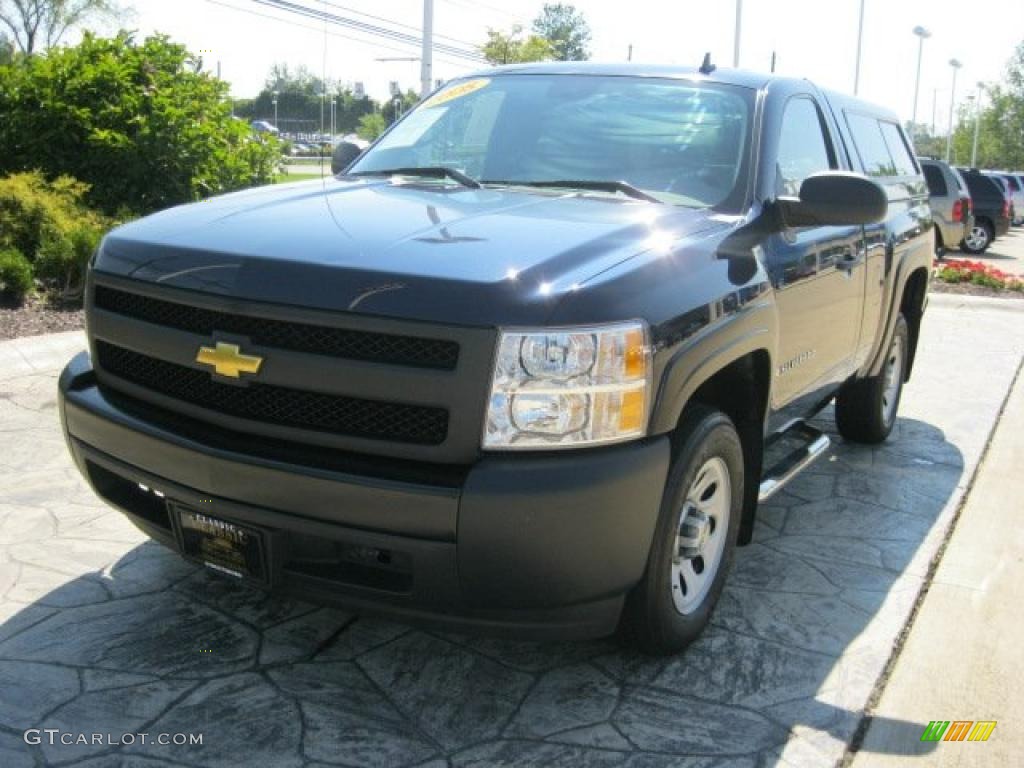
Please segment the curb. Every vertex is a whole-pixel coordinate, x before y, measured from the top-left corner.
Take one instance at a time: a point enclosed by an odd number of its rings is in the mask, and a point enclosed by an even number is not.
[[[1014,312],[1024,312],[1024,300],[1013,298],[1003,298],[965,295],[936,292],[932,291],[927,294],[929,304],[949,308],[975,310],[982,310],[993,309]]]
[[[62,368],[72,356],[87,347],[85,334],[83,330],[72,331],[18,338],[12,340],[0,341],[0,380],[26,374],[49,372]]]

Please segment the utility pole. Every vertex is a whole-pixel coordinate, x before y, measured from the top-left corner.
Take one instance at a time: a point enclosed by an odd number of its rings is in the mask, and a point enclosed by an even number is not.
[[[933,137],[936,136],[936,127],[937,105],[937,96],[938,90],[936,87],[933,91],[933,103],[931,125],[931,134]]]
[[[855,74],[853,91],[854,95],[858,95],[861,62],[863,31],[865,4],[865,0],[860,0],[860,4],[858,30],[855,65]]]
[[[953,131],[953,126],[955,99],[955,94],[957,71],[963,64],[955,58],[948,61],[953,71],[949,113],[945,158],[945,162],[949,163],[951,154]]]
[[[977,168],[977,154],[980,123],[980,110],[982,91],[984,88],[984,83],[978,81],[977,86],[977,96],[975,102],[975,122],[971,158],[971,168]]]
[[[913,29],[913,34],[919,37],[919,45],[913,104],[911,126],[911,131],[912,135],[916,130],[916,126],[918,103],[920,81],[924,40],[932,35],[925,27],[918,26]]]
[[[633,44],[630,43],[628,46],[627,61],[631,62],[632,61],[633,49]]]
[[[433,10],[434,9],[433,0],[423,0],[423,19],[421,65],[421,97],[425,98],[431,92],[433,80],[432,65]]]
[[[734,44],[733,67],[738,69],[740,58],[741,25],[742,15],[742,0],[736,0],[735,26],[734,31]]]

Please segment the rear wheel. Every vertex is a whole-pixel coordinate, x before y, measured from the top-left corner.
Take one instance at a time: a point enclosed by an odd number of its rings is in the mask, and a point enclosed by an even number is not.
[[[840,391],[836,398],[835,417],[840,434],[848,440],[870,444],[883,442],[889,435],[895,423],[906,370],[909,336],[908,327],[904,317],[900,314],[881,370],[878,375],[866,379],[849,382]]]
[[[971,230],[964,238],[960,245],[961,250],[973,254],[979,254],[984,252],[989,246],[994,238],[994,230],[991,224],[985,220],[975,222]]]
[[[623,616],[623,634],[644,651],[658,655],[679,652],[696,639],[706,625],[721,593],[733,556],[742,511],[744,470],[742,447],[734,425],[722,412],[698,404],[690,408],[679,428],[680,443],[670,469],[662,502],[662,507],[644,578],[629,597]]]

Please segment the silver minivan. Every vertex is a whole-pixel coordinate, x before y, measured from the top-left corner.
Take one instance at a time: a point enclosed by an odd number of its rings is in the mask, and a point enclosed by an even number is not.
[[[936,233],[935,241],[936,255],[941,259],[948,249],[957,247],[972,228],[974,219],[970,195],[965,182],[957,169],[938,159],[926,158],[918,158],[929,189],[929,200],[932,210]]]

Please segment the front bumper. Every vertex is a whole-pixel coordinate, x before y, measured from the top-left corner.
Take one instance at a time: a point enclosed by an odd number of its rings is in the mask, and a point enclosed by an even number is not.
[[[318,452],[315,461],[298,445],[293,456],[280,443],[267,451],[242,450],[205,424],[179,429],[149,417],[132,402],[99,389],[86,352],[69,362],[59,381],[60,412],[68,444],[76,464],[100,496],[119,509],[153,539],[181,552],[179,527],[172,503],[261,529],[266,540],[267,589],[357,610],[465,629],[507,631],[534,637],[597,637],[614,631],[626,593],[642,577],[659,510],[670,454],[668,438],[662,436],[622,446],[584,451],[486,457],[457,472],[390,462],[386,471],[365,471],[365,463]]]

